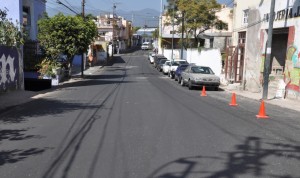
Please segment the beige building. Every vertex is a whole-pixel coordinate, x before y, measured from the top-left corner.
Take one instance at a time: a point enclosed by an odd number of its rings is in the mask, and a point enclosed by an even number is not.
[[[90,62],[91,63],[95,63],[100,60],[104,60],[107,58],[107,54],[111,55],[110,56],[114,53],[118,53],[126,49],[131,46],[132,42],[131,43],[132,35],[132,23],[122,17],[111,14],[105,14],[103,15],[97,16],[97,19],[95,21],[98,31],[98,36],[90,47],[89,53],[88,54],[88,58]]]
[[[239,0],[235,0],[234,5],[234,12],[233,33],[232,46],[228,48],[228,58],[225,70],[227,80],[234,82],[241,83],[242,88],[255,92],[262,92],[262,83],[264,63],[267,49],[266,46],[268,35],[271,0],[253,0],[249,1]],[[273,28],[272,45],[271,49],[268,50],[271,54],[269,86],[269,97],[278,97],[278,92],[281,97],[285,96],[294,98],[298,98],[300,91],[300,52],[299,48],[300,44],[300,18],[300,1],[279,1],[277,0],[275,4],[275,16]],[[283,87],[279,85],[283,83]]]

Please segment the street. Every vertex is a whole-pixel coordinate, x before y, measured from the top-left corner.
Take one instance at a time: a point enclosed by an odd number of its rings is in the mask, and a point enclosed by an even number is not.
[[[238,107],[229,107],[231,97],[230,93],[221,90],[217,91],[207,89],[207,97],[200,97],[200,89],[189,90],[154,69],[147,59],[147,52],[139,50],[115,57],[113,62],[86,76],[83,80],[77,79],[72,83],[67,83],[57,89],[38,96],[33,101],[10,109],[0,114],[0,178],[23,178],[27,177],[42,178],[218,178],[232,178],[236,177],[251,178],[255,177],[294,178],[300,177],[300,127],[299,112],[294,111],[271,105],[267,105],[267,113],[271,119],[255,119],[260,103],[256,101],[242,97],[238,98]]]

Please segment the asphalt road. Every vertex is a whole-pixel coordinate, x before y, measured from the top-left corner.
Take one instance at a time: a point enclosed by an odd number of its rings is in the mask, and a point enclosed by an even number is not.
[[[239,107],[229,107],[230,94],[224,91],[207,91],[207,97],[200,97],[200,90],[190,90],[156,71],[149,63],[144,52],[138,51],[116,57],[112,64],[99,69],[84,79],[67,84],[58,89],[37,97],[34,101],[18,106],[0,114],[0,178],[25,178],[30,177],[43,178],[222,178],[249,177],[300,178],[300,116],[297,112],[270,105],[266,106],[270,119],[264,120],[254,117],[258,113],[260,102],[245,98],[238,98]]]

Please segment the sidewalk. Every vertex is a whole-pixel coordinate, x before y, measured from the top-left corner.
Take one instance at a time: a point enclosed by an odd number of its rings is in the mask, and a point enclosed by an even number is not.
[[[52,86],[52,88],[47,90],[37,91],[38,92],[33,91],[19,90],[15,91],[11,91],[3,93],[0,93],[0,113],[2,113],[6,110],[22,104],[24,104],[33,100],[34,100],[34,97],[41,94],[50,92],[57,89],[57,88],[62,87],[66,83],[71,83],[80,80],[81,74],[81,68],[77,66],[71,69],[73,70],[71,79],[64,81],[57,86]],[[84,72],[85,75],[89,75],[94,73],[98,69],[104,67],[102,66],[94,66],[86,69]]]
[[[270,104],[293,110],[300,112],[300,100],[285,98],[287,99],[277,98],[273,98],[269,96],[267,100],[264,100],[264,102]],[[220,86],[220,88],[221,88],[227,92],[231,93],[235,92],[237,96],[241,96],[255,100],[259,101],[260,100],[262,99],[262,92],[258,92],[256,93],[248,91],[243,90],[239,90],[239,89],[226,86]]]

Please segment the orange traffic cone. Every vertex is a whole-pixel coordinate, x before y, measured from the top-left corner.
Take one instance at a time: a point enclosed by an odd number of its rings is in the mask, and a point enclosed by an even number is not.
[[[237,106],[238,104],[236,102],[236,94],[234,93],[232,93],[232,96],[231,103],[228,105],[233,106]]]
[[[205,88],[205,86],[203,86],[201,94],[201,96],[207,96]]]
[[[258,115],[255,116],[259,119],[266,119],[270,117],[268,115],[267,117],[265,110],[264,102],[262,99],[260,109]]]

